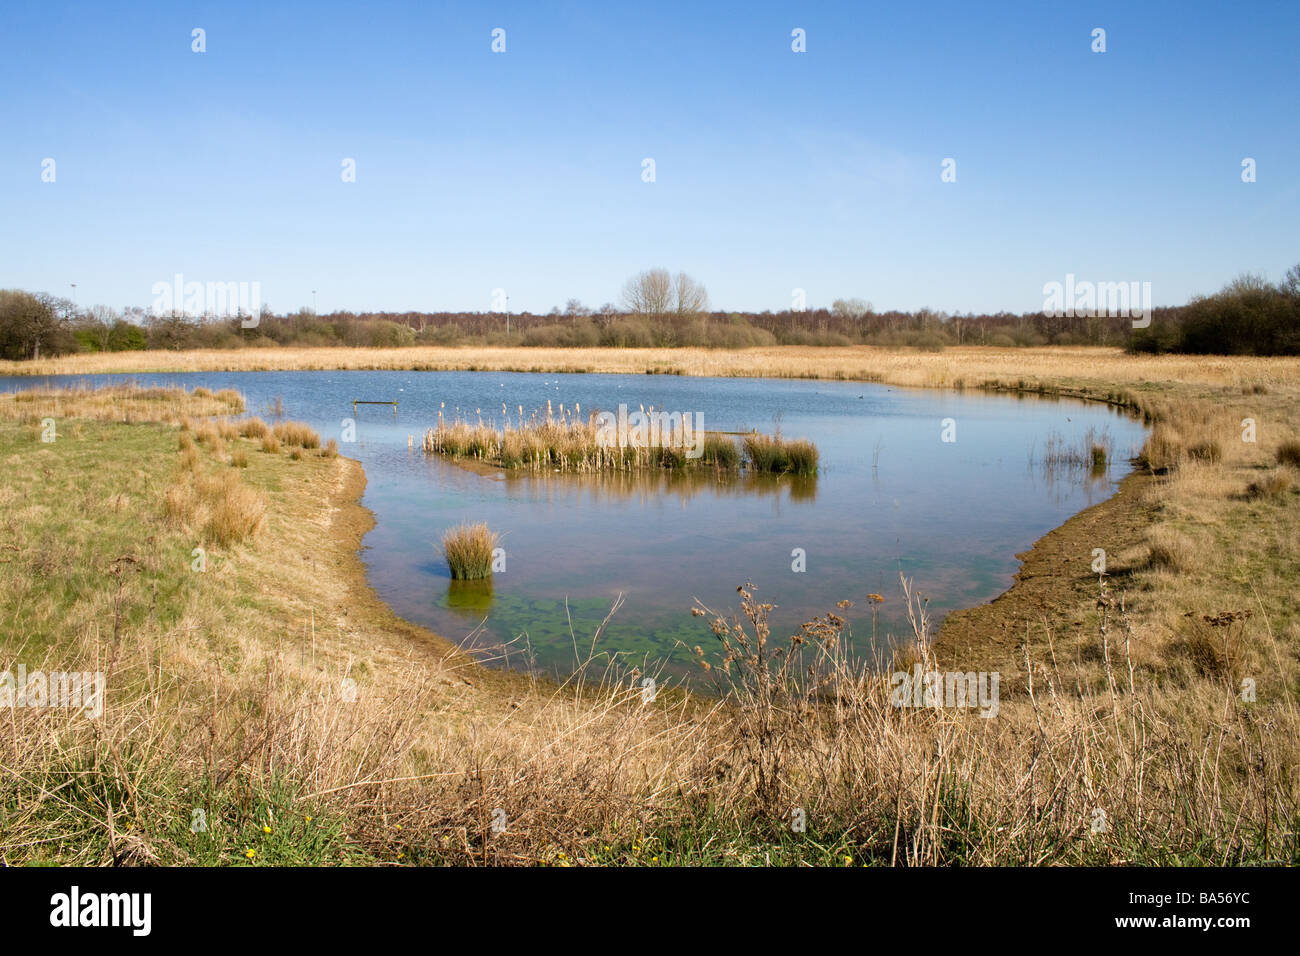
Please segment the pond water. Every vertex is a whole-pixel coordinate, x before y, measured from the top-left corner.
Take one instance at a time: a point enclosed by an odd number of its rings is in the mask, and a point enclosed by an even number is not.
[[[537,373],[309,371],[0,378],[3,389],[111,381],[237,389],[247,397],[249,413],[267,417],[278,401],[285,417],[308,422],[326,438],[340,438],[354,399],[398,401],[398,407],[357,406],[355,443],[340,443],[340,452],[363,462],[368,480],[363,502],[377,517],[362,551],[374,589],[401,615],[461,643],[486,648],[509,643],[509,665],[564,675],[587,653],[594,633],[620,594],[625,603],[603,630],[599,650],[666,663],[667,674],[684,674],[691,646],[713,647],[707,619],[690,614],[696,599],[720,612],[738,608],[737,587],[750,580],[762,600],[774,603],[773,632],[781,636],[813,616],[835,610],[851,622],[856,648],[867,651],[874,637],[869,592],[884,596],[874,629],[878,646],[907,631],[898,576],[901,570],[927,599],[935,624],[945,612],[991,599],[1011,584],[1019,552],[1076,512],[1111,495],[1144,437],[1141,424],[1103,405],[824,381]],[[545,411],[547,401],[588,410],[645,407],[701,415],[705,429],[774,431],[813,440],[821,451],[817,478],[726,478],[694,474],[541,475],[474,469],[423,454],[419,439],[439,414],[501,419],[501,406]],[[507,568],[488,585],[453,583],[438,545],[444,530],[463,521],[484,521],[503,534]],[[1112,463],[1105,470],[1052,468],[1042,459],[1053,441],[1079,445],[1090,428],[1113,443]],[[805,571],[796,571],[795,549],[802,549]]]

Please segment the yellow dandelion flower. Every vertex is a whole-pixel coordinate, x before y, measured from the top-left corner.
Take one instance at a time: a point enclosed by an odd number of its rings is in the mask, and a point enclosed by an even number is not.
[[[253,859],[256,854],[255,849],[251,848],[246,849],[244,854],[247,859]]]
[[[273,831],[269,825],[264,825],[262,829],[264,833],[269,834]]]

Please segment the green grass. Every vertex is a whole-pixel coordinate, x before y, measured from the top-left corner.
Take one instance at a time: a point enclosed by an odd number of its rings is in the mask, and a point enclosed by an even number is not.
[[[755,471],[776,474],[792,474],[798,476],[810,476],[818,474],[819,452],[811,442],[804,440],[788,440],[779,435],[771,436],[754,434],[744,438],[744,455],[751,468]]]
[[[0,620],[0,630],[25,644],[25,656],[36,657],[66,638],[70,630],[91,625],[98,617],[116,586],[116,567],[129,566],[133,589],[151,595],[150,601],[122,606],[120,620],[123,627],[136,628],[151,615],[172,619],[182,612],[194,584],[188,575],[191,558],[185,541],[174,540],[152,555],[143,552],[141,511],[156,512],[177,461],[175,432],[164,428],[92,422],[65,425],[54,444],[34,441],[27,426],[0,420],[0,462],[6,463],[0,484]]]

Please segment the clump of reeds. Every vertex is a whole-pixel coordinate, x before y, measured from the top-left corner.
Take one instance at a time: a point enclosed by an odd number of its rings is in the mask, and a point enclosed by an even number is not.
[[[741,455],[736,443],[731,437],[714,433],[706,433],[703,445],[702,460],[704,464],[712,465],[723,470],[732,470],[740,467],[741,461]]]
[[[264,526],[267,503],[260,491],[242,484],[238,468],[247,466],[246,454],[238,449],[233,457],[245,456],[243,466],[234,460],[235,468],[212,475],[202,473],[198,465],[198,449],[192,445],[181,452],[182,462],[181,475],[163,494],[163,513],[172,524],[201,530],[206,540],[224,546],[235,544],[255,535]]]
[[[273,433],[283,444],[308,449],[315,449],[320,447],[320,439],[318,433],[308,425],[300,422],[287,421],[278,423],[273,427]]]
[[[458,580],[474,580],[488,578],[492,575],[493,552],[498,546],[499,534],[490,530],[486,523],[463,524],[452,528],[445,532],[442,539],[442,547],[450,569],[452,578]]]
[[[1277,464],[1300,468],[1300,441],[1288,440],[1280,444],[1275,453]]]
[[[241,436],[253,439],[261,439],[270,433],[270,426],[263,420],[255,417],[243,421],[239,423],[239,432]]]
[[[243,413],[245,406],[245,401],[243,396],[238,392],[232,389],[223,389],[215,394],[215,399],[220,402],[229,406],[237,413]]]
[[[222,454],[224,450],[224,442],[216,425],[210,422],[204,422],[195,430],[194,435],[199,443],[207,446],[216,454]]]
[[[1177,469],[1184,459],[1186,452],[1182,438],[1176,430],[1164,423],[1157,423],[1152,429],[1145,442],[1138,460],[1154,474],[1163,474]]]
[[[325,446],[320,450],[321,457],[330,458],[335,458],[339,455],[337,440],[333,439],[329,439]]]
[[[1059,433],[1054,431],[1049,434],[1046,440],[1041,464],[1044,471],[1050,473],[1059,468],[1069,470],[1086,469],[1096,476],[1105,473],[1113,457],[1113,440],[1108,431],[1089,428],[1076,443],[1071,444]]]
[[[204,531],[208,539],[222,546],[235,544],[255,535],[265,522],[266,502],[260,491],[241,484],[238,471],[223,472],[219,478],[202,480],[198,483],[199,493],[208,510],[208,520]]]
[[[281,448],[281,443],[279,438],[275,435],[268,432],[262,437],[261,444],[261,450],[266,453],[275,454],[279,452]]]
[[[808,476],[818,473],[819,453],[812,443],[804,439],[789,440],[778,434],[772,436],[756,434],[746,436],[743,442],[745,459],[749,468],[757,472]]]

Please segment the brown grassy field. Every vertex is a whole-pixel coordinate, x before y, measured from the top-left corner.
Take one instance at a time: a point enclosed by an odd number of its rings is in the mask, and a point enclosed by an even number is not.
[[[740,350],[676,349],[425,347],[389,348],[295,348],[228,350],[156,351],[80,354],[28,362],[0,362],[0,375],[65,375],[160,372],[343,369],[381,370],[391,369],[683,374],[687,375],[846,379],[925,387],[977,387],[986,382],[1044,384],[1068,389],[1082,383],[1119,388],[1159,382],[1220,386],[1294,384],[1298,365],[1295,358],[1129,355],[1116,348],[1074,347],[1029,348],[957,347],[937,353],[866,346],[844,347],[784,346]]]
[[[918,386],[1016,388],[1123,403],[1155,424],[1144,471],[1124,481],[1120,494],[1052,533],[1027,556],[1020,583],[1004,598],[948,622],[937,638],[918,610],[913,644],[898,665],[1006,672],[997,717],[965,710],[891,707],[888,674],[849,665],[835,607],[793,636],[767,634],[761,592],[744,591],[739,609],[699,609],[717,639],[698,656],[726,693],[717,700],[643,694],[640,672],[553,687],[476,666],[438,638],[394,618],[366,586],[356,548],[369,519],[355,501],[364,478],[356,462],[312,452],[295,460],[242,437],[195,441],[193,463],[174,425],[123,424],[68,403],[53,446],[40,442],[42,410],[0,395],[3,658],[5,666],[105,668],[112,675],[104,716],[95,722],[57,711],[11,710],[1,749],[0,855],[8,862],[717,863],[993,864],[1297,862],[1300,622],[1293,592],[1300,577],[1300,503],[1286,449],[1300,437],[1300,364],[1296,360],[1135,358],[1104,350],[950,350],[942,354],[799,348],[734,353],[559,352],[551,371],[590,361],[591,370],[837,376]],[[167,517],[163,494],[188,470],[215,476],[233,468],[235,451],[246,455],[241,482],[264,497],[264,528],[234,543],[213,543],[205,575],[189,570],[198,533]],[[546,358],[534,349],[430,351],[428,362],[531,369]],[[348,353],[364,367],[415,367],[408,353]],[[161,422],[223,412],[199,405],[158,414]],[[1091,571],[1094,547],[1108,551],[1105,581]],[[208,830],[191,832],[193,809],[206,810]],[[310,352],[338,366],[338,349]]]

